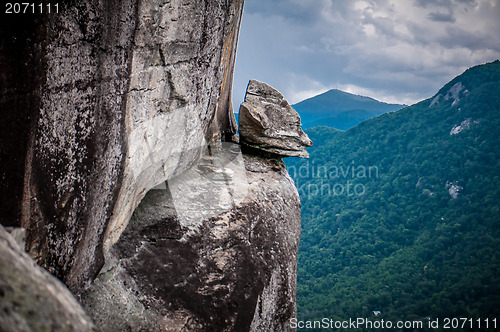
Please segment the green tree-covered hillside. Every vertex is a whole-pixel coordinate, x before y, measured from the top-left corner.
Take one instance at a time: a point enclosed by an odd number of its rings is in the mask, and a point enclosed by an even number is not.
[[[364,122],[346,132],[324,127],[306,130],[315,144],[310,150],[310,160],[287,159],[287,166],[298,187],[302,203],[302,234],[299,252],[298,275],[298,320],[312,320],[327,317],[338,320],[365,317],[375,320],[426,320],[430,318],[483,318],[500,316],[500,61],[471,68],[447,84],[433,97],[394,113],[388,113]],[[373,311],[381,311],[376,318]]]

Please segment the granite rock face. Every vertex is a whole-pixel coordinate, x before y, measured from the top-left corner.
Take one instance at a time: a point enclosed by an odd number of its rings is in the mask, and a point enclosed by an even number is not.
[[[261,84],[250,86],[246,104],[251,111],[259,101],[275,105],[262,112],[262,135],[242,135],[244,145],[267,151],[271,157],[241,154],[239,145],[222,143],[237,132],[231,105],[231,84],[243,0],[87,0],[60,2],[59,12],[45,15],[1,17],[0,32],[0,179],[0,225],[27,229],[16,234],[30,256],[45,269],[63,281],[84,304],[99,331],[137,330],[156,331],[288,331],[290,318],[295,317],[296,259],[300,229],[300,203],[296,189],[279,156],[306,155],[303,146],[311,143],[299,128],[300,122],[279,93]],[[1,256],[0,291],[3,320],[30,331],[29,315],[53,330],[87,331],[93,327],[63,285],[36,267],[8,236],[0,235]],[[248,121],[259,134],[259,129],[251,120],[255,112],[249,112]],[[268,125],[284,121],[282,127]],[[33,331],[45,330],[43,326],[36,326]]]
[[[0,182],[0,224],[26,228],[26,249],[37,262],[66,283],[74,292],[79,293],[90,284],[104,263],[107,248],[117,241],[135,208],[148,190],[157,184],[189,168],[200,156],[200,152],[208,140],[232,135],[236,130],[230,101],[232,75],[243,0],[172,1],[154,0],[86,0],[61,2],[58,13],[38,15],[3,15],[0,21],[0,108],[2,112],[0,124],[0,176],[7,181]]]
[[[88,317],[84,312],[79,303],[61,282],[34,263],[32,259],[19,247],[15,239],[0,225],[0,331],[7,332],[54,331],[64,332],[69,331],[81,332],[88,331],[94,331],[93,325]]]
[[[248,85],[244,102],[240,105],[239,120],[239,127],[241,144],[255,150],[259,150],[283,157],[292,156],[307,158],[309,156],[305,147],[312,146],[312,142],[302,130],[301,127],[300,117],[284,98],[282,94],[267,84],[253,80],[251,80]]]
[[[200,156],[200,151],[213,139],[232,134],[236,131],[231,103],[231,86],[237,38],[243,4],[242,0],[224,1],[213,0],[204,2],[194,1],[141,1],[138,10],[138,23],[135,34],[125,120],[125,127],[128,131],[123,179],[116,205],[113,211],[104,242],[105,250],[118,240],[133,212],[146,192],[156,185],[188,169]]]
[[[110,250],[113,263],[105,266],[93,285],[83,297],[86,308],[102,331],[127,330],[204,331],[290,331],[289,320],[296,315],[295,297],[296,291],[296,257],[300,234],[300,204],[297,191],[281,160],[240,154],[238,145],[226,143],[222,147],[210,149],[200,162],[180,176],[149,192],[136,210],[126,229]]]

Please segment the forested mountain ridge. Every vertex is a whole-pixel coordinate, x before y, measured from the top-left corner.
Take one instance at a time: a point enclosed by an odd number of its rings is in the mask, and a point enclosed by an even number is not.
[[[298,188],[302,204],[302,234],[299,252],[298,277],[298,318],[302,320],[319,319],[325,317],[341,320],[360,317],[390,320],[424,320],[428,317],[457,317],[484,318],[500,315],[500,256],[496,253],[500,245],[500,71],[500,61],[471,68],[444,86],[435,96],[412,106],[368,120],[345,132],[323,127],[306,130],[315,145],[309,149],[310,160],[286,160],[288,168]],[[382,312],[376,318],[372,311]]]
[[[387,112],[397,111],[406,105],[384,103],[372,98],[348,93],[337,89],[333,89],[326,92],[292,105],[295,110],[300,114],[303,128],[309,128],[322,125],[344,130],[348,129],[363,121]]]

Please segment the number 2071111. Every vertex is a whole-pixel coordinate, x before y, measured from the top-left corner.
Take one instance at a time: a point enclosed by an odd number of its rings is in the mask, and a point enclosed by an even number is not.
[[[39,3],[40,4],[34,3],[5,3],[5,14],[42,14],[59,13],[59,3],[45,3],[47,4]]]

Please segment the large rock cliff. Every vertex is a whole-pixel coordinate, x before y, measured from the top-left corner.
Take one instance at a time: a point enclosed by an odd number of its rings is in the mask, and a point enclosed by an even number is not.
[[[225,1],[221,0],[189,1],[86,0],[60,3],[59,13],[30,15],[4,15],[0,24],[0,61],[2,65],[0,105],[2,111],[0,152],[2,177],[8,180],[2,183],[1,223],[10,226],[21,226],[27,229],[27,250],[36,261],[60,278],[78,294],[95,276],[104,262],[104,249],[118,239],[133,211],[147,191],[160,182],[188,168],[199,156],[199,148],[215,135],[230,135],[235,132],[234,118],[230,104],[232,75],[243,0]]]
[[[2,111],[0,125],[0,224],[26,228],[26,251],[40,265],[64,282],[80,299],[100,330],[183,330],[289,330],[288,320],[295,315],[295,285],[296,255],[300,230],[300,212],[297,192],[278,156],[241,155],[239,146],[223,142],[232,140],[236,130],[231,102],[231,85],[243,0],[85,0],[62,2],[57,13],[1,17],[0,23],[0,107]]]

